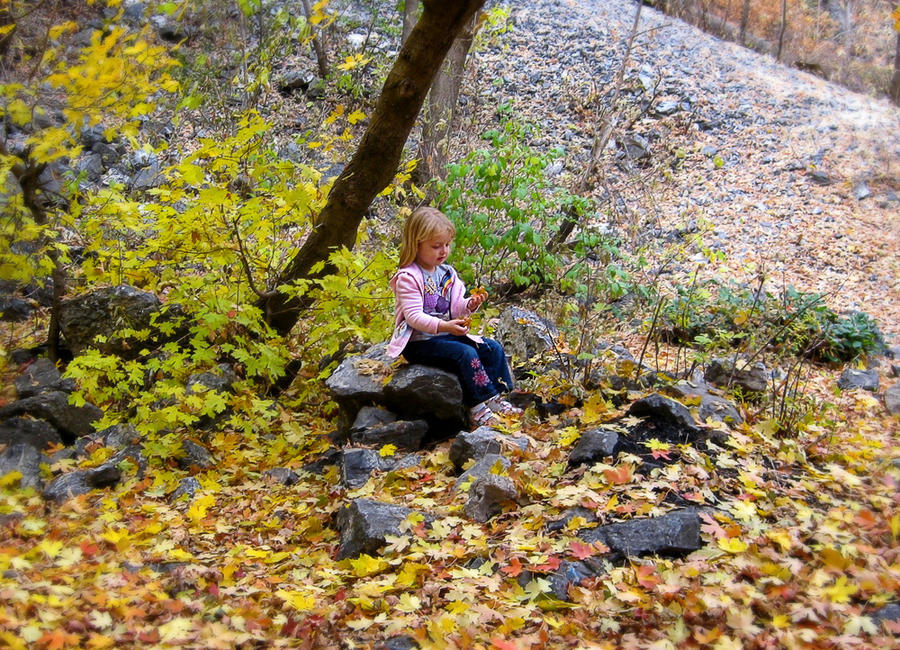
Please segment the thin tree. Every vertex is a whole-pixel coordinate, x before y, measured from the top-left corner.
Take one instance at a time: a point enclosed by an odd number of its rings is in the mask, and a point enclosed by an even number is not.
[[[401,38],[401,46],[405,43],[417,21],[420,9],[420,4],[419,0],[405,0],[404,5],[403,22]]]
[[[782,0],[781,5],[781,22],[779,31],[777,52],[776,53],[776,60],[780,62],[782,53],[787,21],[787,0]]]
[[[353,157],[333,185],[326,204],[320,213],[304,243],[280,275],[278,285],[291,285],[297,281],[319,278],[335,271],[328,261],[330,254],[341,247],[352,249],[355,244],[359,224],[372,201],[391,181],[399,164],[404,144],[420,110],[434,77],[458,34],[482,6],[486,0],[425,0],[423,13],[410,34],[388,75],[366,131]],[[261,299],[258,306],[262,309],[266,320],[279,335],[286,335],[293,328],[304,309],[313,302],[308,296],[301,298],[288,292],[277,290]]]
[[[892,14],[894,21],[894,28],[897,33],[893,73],[889,92],[891,100],[894,104],[900,106],[900,6],[899,4]]]
[[[744,0],[743,3],[741,13],[739,35],[739,42],[741,45],[745,45],[745,40],[750,14],[750,0]]]
[[[320,78],[324,79],[328,76],[329,68],[327,54],[316,32],[316,27],[311,23],[312,15],[312,10],[308,0],[301,0],[308,27],[310,30],[312,45],[316,55]]]
[[[468,53],[472,45],[477,19],[477,14],[469,21],[456,38],[430,89],[423,112],[422,133],[417,156],[419,160],[416,174],[419,181],[424,183],[433,178],[443,178],[446,167],[449,140]]]

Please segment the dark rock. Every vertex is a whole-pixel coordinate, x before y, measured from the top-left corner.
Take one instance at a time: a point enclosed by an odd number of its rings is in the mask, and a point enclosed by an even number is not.
[[[336,521],[340,534],[340,543],[337,555],[338,560],[358,556],[363,553],[374,554],[383,546],[387,535],[401,535],[400,526],[413,511],[405,507],[361,498],[353,500],[351,503],[340,509],[336,516]]]
[[[501,313],[495,332],[496,339],[502,344],[507,355],[511,356],[517,364],[524,364],[534,357],[539,357],[555,351],[555,342],[559,336],[557,328],[550,322],[542,318],[536,313],[515,307],[509,307]]]
[[[118,451],[140,442],[141,437],[136,428],[130,424],[118,424],[101,431],[83,436],[76,440],[74,446],[76,457],[86,457],[90,455],[94,448],[109,447]]]
[[[668,100],[660,103],[656,108],[654,112],[658,115],[666,116],[674,114],[680,110],[680,102],[677,100]]]
[[[31,303],[23,299],[12,296],[0,296],[0,321],[5,322],[23,322],[29,319],[34,312],[34,308]],[[2,211],[2,201],[0,201],[0,211]]]
[[[740,425],[744,421],[737,408],[733,403],[726,399],[715,395],[705,394],[701,396],[701,404],[698,414],[700,422],[704,423],[708,420],[723,422],[733,427]]]
[[[184,439],[181,443],[183,454],[177,460],[179,467],[185,470],[196,469],[208,469],[215,466],[215,461],[211,453],[206,448],[199,444],[188,439]]]
[[[654,393],[636,401],[628,409],[628,415],[639,417],[648,416],[659,419],[688,431],[697,432],[697,426],[688,409],[679,402],[663,396],[658,393]]]
[[[105,170],[103,162],[103,158],[101,154],[91,152],[82,156],[74,165],[74,171],[79,175],[84,174],[88,182],[95,183],[99,182]]]
[[[867,198],[871,197],[872,193],[869,187],[866,182],[862,182],[853,187],[853,194],[856,199],[861,201]]]
[[[690,553],[702,547],[700,532],[701,521],[697,509],[685,509],[674,511],[659,517],[633,519],[626,522],[610,524],[596,528],[582,529],[576,535],[587,543],[601,542],[607,546],[615,556],[639,556],[648,554],[681,555]]]
[[[384,399],[384,388],[383,379],[391,374],[391,365],[393,360],[384,353],[386,344],[380,344],[370,348],[362,354],[345,358],[326,381],[326,385],[335,401],[344,408],[356,414],[362,406],[377,403],[382,403]]]
[[[414,453],[398,457],[394,456],[383,457],[376,451],[372,449],[345,449],[342,453],[340,468],[342,483],[350,488],[356,488],[365,484],[372,473],[376,471],[387,472],[411,467],[420,462],[420,457]]]
[[[469,489],[469,498],[464,507],[465,514],[472,520],[483,523],[502,511],[503,504],[516,499],[518,495],[515,485],[509,477],[496,474],[490,473],[476,479]]]
[[[564,601],[569,601],[569,596],[568,591],[570,586],[579,584],[588,578],[595,577],[598,573],[599,567],[593,567],[585,562],[579,561],[563,561],[555,571],[548,576],[552,592],[557,599]]]
[[[284,467],[277,467],[269,470],[264,473],[264,476],[268,479],[285,486],[292,486],[299,482],[299,477],[295,472],[288,468]]]
[[[342,461],[342,451],[336,448],[332,448],[324,452],[317,458],[303,465],[303,470],[312,474],[320,474],[324,472],[326,467],[340,465]]]
[[[825,186],[829,185],[833,182],[831,178],[824,172],[820,170],[812,170],[808,175],[811,181],[819,185]]]
[[[873,369],[867,370],[860,370],[851,368],[847,368],[843,372],[837,383],[839,388],[843,390],[863,389],[869,391],[877,391],[879,386],[879,377],[877,371]]]
[[[424,438],[429,428],[428,422],[421,420],[410,421],[402,420],[386,424],[368,427],[361,430],[351,430],[350,439],[354,444],[382,446],[388,444],[394,444],[399,448],[414,451],[420,449]]]
[[[163,335],[156,324],[151,323],[153,318],[171,325],[177,325],[179,314],[177,309],[171,309],[161,315],[162,306],[156,295],[125,285],[103,288],[70,300],[64,301],[62,305],[60,323],[62,333],[70,349],[75,355],[90,347],[94,347],[104,354],[113,354],[128,359],[137,357],[141,350],[178,338],[183,332],[183,328],[175,327],[171,334]],[[146,342],[118,336],[116,332],[125,328],[136,330],[150,330],[151,336]],[[101,335],[107,338],[102,344],[95,341],[96,337]]]
[[[88,493],[93,490],[110,486],[117,484],[121,479],[121,471],[108,460],[107,463],[95,468],[69,472],[54,479],[43,492],[45,498],[60,503],[79,495]]]
[[[0,409],[0,420],[4,420],[14,416],[29,415],[38,419],[46,420],[58,430],[62,436],[65,443],[70,443],[79,437],[93,431],[92,423],[103,416],[103,412],[91,403],[78,407],[69,404],[68,394],[58,391],[51,391],[16,401]]]
[[[186,496],[188,500],[192,500],[196,492],[201,489],[201,485],[199,481],[196,477],[190,476],[192,477],[185,477],[180,480],[176,488],[169,497],[170,502],[174,502]]]
[[[13,417],[0,423],[0,444],[10,445],[21,443],[31,445],[40,451],[51,445],[61,445],[63,441],[58,431],[51,425],[45,421],[18,417]]]
[[[464,424],[466,417],[466,411],[464,407],[462,389],[458,379],[453,373],[422,365],[408,365],[397,370],[384,388],[385,402],[391,409],[404,416],[428,416],[443,420],[456,420]]]
[[[472,459],[478,460],[488,454],[499,454],[506,447],[511,446],[524,450],[528,448],[528,438],[507,435],[487,426],[482,426],[470,432],[463,431],[457,434],[450,446],[449,457],[456,471],[460,472],[465,463]]]
[[[324,80],[317,78],[312,82],[311,82],[306,92],[307,97],[312,100],[319,100],[324,98],[326,94],[326,85]]]
[[[289,94],[295,91],[307,91],[311,85],[316,81],[316,77],[311,73],[299,70],[286,70],[278,81],[278,91],[283,94]]]
[[[584,431],[570,454],[568,462],[569,467],[574,467],[586,464],[590,465],[602,461],[607,457],[615,457],[619,450],[619,437],[618,433],[610,429],[597,428]]]
[[[706,381],[718,385],[732,385],[740,388],[744,391],[750,393],[762,393],[768,388],[768,373],[763,363],[755,363],[748,367],[741,367],[740,359],[737,368],[729,359],[714,359],[709,364],[705,373]]]
[[[361,431],[369,427],[392,423],[397,420],[397,416],[393,413],[383,408],[368,406],[364,406],[359,410],[351,427],[351,433],[354,431]]]
[[[896,602],[886,604],[870,614],[870,617],[876,625],[881,625],[884,621],[896,622],[900,622],[900,603],[894,603]]]
[[[229,364],[219,364],[216,369],[216,372],[209,372],[197,373],[190,375],[186,383],[186,394],[189,395],[208,390],[212,390],[220,392],[231,392],[234,383],[238,381],[238,377]]]
[[[411,637],[404,635],[400,636],[394,636],[375,645],[375,650],[412,650],[420,647],[418,643]]]
[[[45,358],[41,358],[30,364],[19,377],[14,380],[17,393],[20,399],[51,391],[59,391],[70,393],[74,391],[75,387],[74,381],[70,379],[64,380],[53,362]]]
[[[548,532],[558,532],[567,528],[570,521],[577,517],[584,519],[586,523],[593,523],[597,521],[597,517],[594,511],[588,509],[581,506],[577,506],[564,512],[562,516],[558,519],[547,523],[544,529]]]
[[[42,454],[32,445],[24,443],[14,443],[0,452],[0,477],[16,470],[22,474],[19,484],[22,488],[31,487],[40,488],[41,484],[40,465],[42,461]]]
[[[649,142],[643,137],[636,134],[623,136],[620,140],[619,144],[627,159],[636,161],[649,158],[651,154]]]
[[[887,411],[892,415],[900,415],[900,382],[897,382],[886,389],[884,395],[884,401]]]
[[[490,471],[499,464],[503,471],[510,467],[510,461],[504,457],[498,454],[487,454],[480,459],[471,467],[458,477],[454,485],[454,489],[460,489],[466,482],[471,480],[473,482],[494,472]]]

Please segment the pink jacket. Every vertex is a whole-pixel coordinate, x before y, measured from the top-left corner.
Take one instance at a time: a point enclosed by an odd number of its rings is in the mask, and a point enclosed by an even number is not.
[[[390,280],[390,285],[395,295],[395,325],[392,338],[385,350],[390,357],[397,357],[401,355],[414,330],[437,335],[440,319],[424,313],[424,281],[422,269],[414,262],[399,269]],[[450,319],[464,318],[472,313],[468,308],[464,284],[459,278],[455,270],[448,266],[452,275],[450,290]],[[480,343],[482,338],[469,334],[468,338]]]

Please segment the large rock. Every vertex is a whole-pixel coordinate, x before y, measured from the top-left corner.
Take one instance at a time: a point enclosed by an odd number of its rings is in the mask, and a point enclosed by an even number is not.
[[[66,443],[72,443],[76,439],[93,431],[92,423],[102,417],[103,413],[100,409],[90,403],[80,407],[69,404],[68,394],[58,391],[51,391],[16,401],[0,409],[0,420],[5,420],[14,416],[29,415],[38,419],[46,420],[58,430]]]
[[[595,528],[588,528],[578,531],[577,536],[588,543],[601,542],[610,548],[611,553],[618,557],[624,556],[631,557],[650,554],[685,555],[702,547],[700,532],[701,521],[698,511],[694,509],[685,509],[671,512],[659,517],[633,519],[627,522],[617,523]]]
[[[89,457],[93,450],[100,447],[108,447],[118,451],[138,444],[141,440],[140,434],[132,424],[116,424],[101,431],[84,436],[75,441],[74,448],[76,457]]]
[[[401,535],[400,526],[413,511],[405,507],[361,498],[353,501],[341,509],[336,516],[336,521],[340,534],[340,544],[337,555],[338,560],[358,556],[363,553],[374,554],[383,546],[387,535]]]
[[[28,365],[21,375],[14,380],[17,394],[20,399],[30,397],[44,392],[59,391],[70,393],[74,391],[75,387],[74,381],[70,379],[64,380],[53,362],[45,358],[41,358]]]
[[[362,354],[346,357],[325,382],[334,400],[341,406],[345,406],[354,411],[354,418],[361,406],[382,403],[384,395],[384,379],[390,375],[393,360],[385,354],[386,344],[377,344]]]
[[[900,415],[900,382],[897,382],[885,390],[884,397],[885,406],[888,412],[892,415]]]
[[[507,435],[487,426],[482,426],[470,432],[462,431],[456,435],[449,449],[449,457],[456,471],[460,472],[468,460],[478,460],[488,454],[498,454],[506,447],[513,447],[523,450],[527,449],[529,444],[528,439],[524,437]]]
[[[420,449],[424,438],[429,428],[428,422],[421,420],[408,421],[403,420],[359,429],[351,429],[350,438],[352,443],[360,445],[374,445],[379,447],[389,444],[394,444],[399,448],[414,451]]]
[[[159,321],[176,322],[179,316],[175,308],[160,316],[162,306],[156,295],[125,285],[103,288],[63,302],[60,317],[60,327],[68,346],[76,355],[88,348],[93,347],[104,353],[129,358],[136,358],[144,348],[150,348],[180,337],[184,328],[176,326],[170,334],[163,335],[159,328]],[[126,328],[136,330],[149,330],[151,334],[148,340],[140,341],[130,337],[122,337],[117,333]],[[99,335],[106,338],[101,342],[95,340]],[[151,321],[156,315],[157,325]]]
[[[472,520],[483,523],[487,521],[495,515],[500,513],[504,504],[515,500],[518,495],[515,485],[509,477],[496,474],[489,473],[484,476],[476,479],[469,489],[469,498],[464,507],[465,514]]]
[[[18,485],[22,487],[34,487],[39,488],[41,484],[40,469],[42,457],[39,451],[33,445],[22,443],[15,443],[0,452],[0,477],[17,470],[22,475]]]
[[[761,363],[746,364],[742,360],[738,360],[736,364],[729,359],[714,359],[709,364],[706,370],[705,377],[706,381],[720,386],[735,386],[747,393],[761,393],[766,391],[768,384],[768,373],[766,367]]]
[[[695,381],[682,381],[665,387],[660,390],[666,394],[689,404],[694,404],[699,401],[698,417],[701,423],[705,423],[709,420],[723,422],[733,427],[743,424],[743,419],[735,404],[722,396],[711,392],[717,390],[700,380]]]
[[[550,322],[542,318],[536,313],[516,307],[509,307],[500,314],[499,322],[495,330],[495,335],[497,339],[504,347],[506,354],[511,356],[516,364],[522,364],[535,357],[540,357],[546,353],[555,351],[555,343],[559,338],[559,333],[556,327]]]
[[[509,460],[498,454],[487,454],[480,459],[471,467],[460,475],[454,483],[454,489],[459,489],[468,482],[473,483],[479,479],[495,473],[493,470],[497,468],[503,471],[507,470],[511,464]]]
[[[607,457],[615,457],[620,449],[618,432],[610,429],[597,428],[584,431],[570,454],[568,462],[569,467],[574,467],[586,464],[590,465],[602,461]]]
[[[0,444],[9,445],[20,443],[30,445],[40,451],[51,445],[61,445],[63,441],[58,431],[46,421],[16,417],[0,422]]]
[[[412,454],[397,456],[382,457],[378,452],[372,449],[360,449],[356,448],[343,450],[340,463],[341,479],[343,484],[352,489],[358,488],[366,483],[372,473],[376,471],[385,472],[411,467],[419,463],[421,459],[418,455]]]
[[[698,428],[690,412],[684,405],[677,401],[656,393],[654,393],[632,403],[628,410],[628,415],[639,417],[650,417],[660,420],[689,432],[696,432]]]
[[[43,494],[46,499],[62,503],[76,496],[87,493],[93,490],[110,486],[117,484],[121,479],[121,471],[113,464],[108,462],[98,467],[89,469],[72,471],[56,478],[48,485]]]
[[[408,365],[398,369],[385,387],[385,403],[395,412],[407,417],[427,416],[443,420],[455,420],[465,422],[467,412],[464,406],[462,388],[458,378],[452,373],[432,367],[420,365]]]
[[[879,386],[879,377],[877,371],[873,369],[865,370],[859,370],[851,368],[847,368],[842,374],[838,381],[838,386],[843,390],[848,390],[859,389],[871,391],[877,391]]]

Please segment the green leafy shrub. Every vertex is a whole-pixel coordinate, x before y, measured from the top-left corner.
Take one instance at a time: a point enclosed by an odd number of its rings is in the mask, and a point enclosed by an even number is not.
[[[506,284],[521,288],[528,285],[550,283],[562,266],[561,256],[549,246],[567,207],[584,216],[591,207],[588,201],[573,197],[566,190],[553,186],[547,176],[547,167],[562,154],[555,150],[545,154],[537,152],[527,144],[527,139],[534,134],[534,127],[507,118],[499,129],[489,131],[482,136],[491,146],[473,152],[460,163],[449,165],[446,180],[436,185],[438,207],[457,225],[455,264],[466,282],[483,284],[496,288]]]

